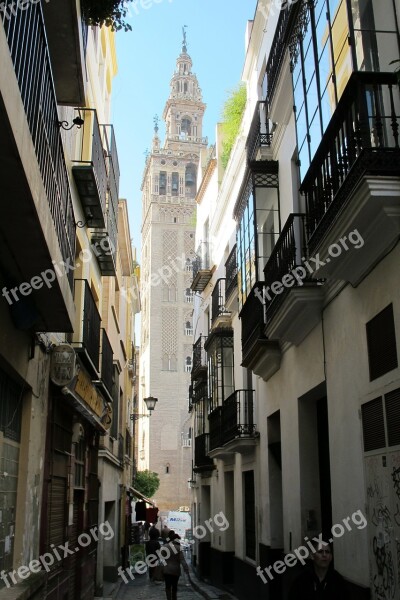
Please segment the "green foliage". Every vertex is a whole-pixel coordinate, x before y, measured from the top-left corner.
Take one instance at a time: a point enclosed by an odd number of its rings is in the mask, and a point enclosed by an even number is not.
[[[82,8],[83,16],[88,25],[96,26],[109,26],[113,31],[117,31],[123,29],[126,31],[132,30],[132,27],[125,21],[128,11],[125,0],[82,0]]]
[[[147,470],[142,471],[138,471],[136,475],[134,486],[141,493],[148,498],[152,497],[158,489],[160,484],[160,480],[158,474],[154,472]]]
[[[247,95],[246,86],[242,83],[231,91],[229,96],[224,105],[222,115],[222,130],[223,134],[222,153],[221,159],[224,169],[227,166],[231,152],[239,132],[241,123],[247,100]]]

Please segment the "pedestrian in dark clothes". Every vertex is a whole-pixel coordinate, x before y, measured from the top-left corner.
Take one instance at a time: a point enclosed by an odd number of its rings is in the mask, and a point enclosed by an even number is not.
[[[154,527],[149,529],[149,540],[147,541],[145,546],[146,550],[146,556],[153,555],[161,548],[160,544],[158,540],[160,533],[158,529]],[[150,567],[149,565],[148,569],[150,581],[154,581],[154,574],[157,567]]]
[[[332,567],[332,548],[330,544],[319,544],[318,549],[315,553],[311,555],[311,564],[305,568],[303,573],[295,580],[290,589],[289,596],[289,600],[350,600],[349,594],[346,582],[342,576]]]
[[[165,558],[164,570],[165,588],[167,600],[177,600],[177,591],[178,581],[181,574],[181,565],[186,573],[189,573],[189,569],[182,552],[180,548],[180,536],[170,529],[168,540],[169,540],[165,547],[169,549],[169,556]]]

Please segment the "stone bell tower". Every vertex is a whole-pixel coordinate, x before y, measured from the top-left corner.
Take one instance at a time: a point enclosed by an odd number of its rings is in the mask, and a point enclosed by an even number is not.
[[[156,118],[151,152],[147,156],[142,185],[142,258],[141,289],[142,311],[139,412],[147,412],[142,400],[149,396],[158,397],[158,402],[152,417],[139,419],[138,469],[148,468],[159,474],[161,485],[155,497],[160,510],[171,510],[190,505],[190,495],[187,482],[191,477],[191,436],[188,403],[194,327],[193,322],[193,296],[190,287],[192,279],[191,265],[194,253],[196,205],[197,175],[201,150],[207,147],[207,139],[203,137],[203,117],[206,108],[196,76],[192,71],[192,58],[188,55],[186,33],[184,28],[183,44],[170,85],[170,92],[163,114],[166,130],[164,144],[160,141],[158,118]]]

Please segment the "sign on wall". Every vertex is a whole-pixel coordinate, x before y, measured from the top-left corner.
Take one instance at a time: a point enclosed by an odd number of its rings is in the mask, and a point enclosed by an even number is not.
[[[75,351],[69,344],[61,344],[52,349],[50,372],[50,379],[55,385],[63,387],[69,385],[76,375],[76,356]]]

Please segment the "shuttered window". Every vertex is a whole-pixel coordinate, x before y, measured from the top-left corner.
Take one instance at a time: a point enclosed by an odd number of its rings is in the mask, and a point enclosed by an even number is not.
[[[396,340],[393,310],[392,304],[391,304],[378,314],[366,324],[367,341],[369,362],[370,382],[398,367]]]
[[[362,419],[364,443],[364,451],[369,451],[384,448],[386,444],[382,398],[377,398],[367,403],[362,406]]]
[[[386,416],[387,422],[388,442],[388,446],[400,445],[400,388],[386,395],[385,396]]]
[[[364,441],[364,451],[367,452],[374,450],[383,449],[395,446],[400,445],[400,387],[382,397],[377,398],[361,406],[363,435]]]

